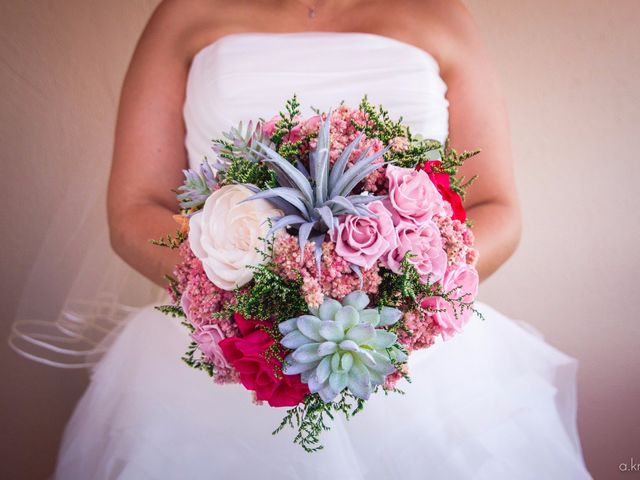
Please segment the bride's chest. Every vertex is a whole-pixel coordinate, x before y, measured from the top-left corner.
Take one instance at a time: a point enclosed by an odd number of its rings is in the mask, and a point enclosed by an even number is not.
[[[259,118],[269,119],[278,112],[295,93],[302,105],[302,114],[311,114],[314,107],[324,112],[342,102],[352,106],[357,106],[366,94],[371,104],[382,104],[393,118],[402,117],[414,132],[443,141],[447,137],[448,109],[445,84],[440,77],[437,62],[429,55],[416,47],[380,35],[341,33],[307,33],[300,34],[277,34],[245,33],[226,36],[200,50],[193,59],[188,78],[184,114],[187,133],[186,144],[191,163],[199,163],[210,151],[210,141],[241,121]]]

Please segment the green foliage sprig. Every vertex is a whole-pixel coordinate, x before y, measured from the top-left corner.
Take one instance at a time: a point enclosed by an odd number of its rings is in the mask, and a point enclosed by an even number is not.
[[[286,112],[279,112],[280,120],[276,123],[274,132],[270,140],[276,145],[276,149],[279,149],[285,136],[289,134],[291,131],[299,122],[294,118],[300,114],[300,104],[295,93],[294,96],[286,102]]]
[[[301,293],[302,281],[293,282],[284,280],[277,272],[273,262],[253,267],[254,273],[252,288],[236,290],[236,302],[233,306],[233,310],[248,318],[267,320],[275,319],[284,320],[298,316],[306,312],[308,308]]]
[[[437,285],[429,283],[423,283],[415,267],[410,261],[412,254],[408,251],[401,262],[400,267],[401,274],[397,274],[387,269],[382,268],[381,279],[382,279],[378,293],[379,297],[378,304],[381,306],[402,307],[409,303],[416,304],[419,298],[425,296],[433,296],[437,291]]]
[[[464,199],[466,190],[477,178],[476,174],[469,179],[467,181],[464,176],[457,177],[458,171],[465,161],[474,156],[480,153],[480,150],[458,152],[451,147],[449,139],[447,139],[444,146],[441,150],[441,164],[433,169],[434,171],[446,173],[451,177],[451,189],[458,194]]]
[[[304,141],[300,140],[296,142],[291,142],[287,141],[282,143],[277,149],[277,152],[284,158],[294,165],[296,160],[300,159],[300,148],[303,142]]]
[[[402,124],[402,116],[396,121],[391,120],[388,112],[380,104],[377,108],[370,103],[365,94],[359,106],[360,110],[367,114],[368,122],[364,124],[353,123],[358,130],[363,131],[368,138],[377,138],[386,144],[396,137],[408,137],[410,133],[408,128]]]
[[[287,426],[298,431],[293,442],[300,445],[307,453],[316,452],[324,448],[320,443],[320,436],[323,431],[327,431],[331,428],[326,422],[333,420],[336,413],[342,413],[348,420],[363,409],[365,401],[354,396],[345,390],[338,400],[330,403],[324,403],[318,394],[308,395],[302,403],[288,410],[286,415],[280,424],[272,433],[274,435],[278,434]]]
[[[184,312],[179,306],[171,305],[161,305],[154,308],[156,309],[164,314],[171,316],[175,318],[187,318]]]
[[[191,342],[187,351],[181,359],[190,367],[204,371],[212,378],[215,373],[215,367],[211,364],[203,361],[198,353],[198,345],[196,341]],[[191,325],[189,325],[192,329]]]
[[[417,165],[428,160],[440,159],[441,165],[434,168],[434,171],[448,174],[451,179],[451,189],[464,199],[466,189],[476,180],[477,174],[467,180],[463,177],[457,177],[459,169],[468,159],[480,153],[480,150],[466,151],[459,153],[451,146],[448,138],[443,146],[439,141],[432,139],[425,139],[420,136],[413,135],[410,129],[402,123],[402,116],[396,122],[391,119],[389,113],[382,106],[374,107],[365,96],[359,105],[359,109],[367,114],[369,121],[362,125],[354,123],[354,126],[365,133],[370,138],[376,137],[387,144],[397,137],[406,137],[409,146],[404,150],[396,150],[392,149],[385,155],[385,159],[397,166],[408,168],[413,168]]]
[[[440,297],[451,305],[456,317],[466,309],[473,311],[479,318],[484,319],[481,313],[473,306],[473,302],[465,299],[466,295],[456,295],[459,287],[445,292],[440,284],[428,282],[423,283],[415,267],[410,261],[412,254],[408,251],[400,265],[401,274],[396,274],[384,268],[381,274],[382,280],[379,289],[379,296],[378,305],[383,306],[391,306],[406,311],[417,306],[422,310],[432,313],[438,310],[423,308],[420,304],[420,299],[427,297]],[[406,333],[411,334],[401,320],[389,329],[392,330],[403,329]]]
[[[167,235],[164,237],[162,237],[158,240],[153,239],[149,240],[151,244],[172,249],[177,249],[187,238],[187,234],[180,230],[177,230],[175,236]]]
[[[167,282],[168,286],[168,288],[173,295],[174,298],[178,299],[181,297],[181,293],[179,287],[178,281],[172,275],[166,274],[164,277]]]
[[[371,104],[365,95],[358,108],[367,114],[368,118],[368,122],[364,125],[354,124],[358,129],[363,131],[370,138],[379,138],[383,143],[387,144],[397,137],[403,137],[407,139],[408,145],[406,150],[397,150],[391,149],[385,156],[385,160],[389,161],[398,166],[408,168],[413,168],[420,162],[433,157],[429,152],[436,152],[443,146],[439,141],[431,139],[423,139],[422,137],[413,135],[409,127],[402,124],[402,116],[396,122],[391,119],[389,113],[381,105],[376,108]]]
[[[273,249],[274,237],[268,239],[259,238],[265,241],[265,250],[258,250],[264,261],[262,264],[250,267],[254,272],[251,288],[236,288],[235,293],[236,302],[229,306],[229,310],[226,314],[240,313],[243,317],[264,320],[277,320],[281,321],[307,313],[308,307],[301,292],[302,278],[292,281],[284,279],[277,271],[277,266],[273,260]]]
[[[221,185],[236,184],[252,184],[263,190],[273,188],[277,186],[277,180],[275,172],[262,162],[255,162],[242,158],[233,158],[230,163],[227,170],[222,170],[218,172],[218,180]]]

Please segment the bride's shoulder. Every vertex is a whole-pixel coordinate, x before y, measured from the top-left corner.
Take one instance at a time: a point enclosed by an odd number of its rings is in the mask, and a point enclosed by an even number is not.
[[[412,27],[408,30],[415,32],[414,43],[433,54],[445,70],[473,54],[482,43],[477,26],[469,10],[460,0],[402,0],[403,15]]]
[[[227,24],[232,25],[237,21],[237,6],[232,2],[221,0],[162,0],[155,8],[147,23],[144,33],[149,32],[149,36],[154,36],[162,37],[162,44],[171,43],[173,51],[182,56],[187,60],[204,45],[210,42],[212,34],[225,29]]]

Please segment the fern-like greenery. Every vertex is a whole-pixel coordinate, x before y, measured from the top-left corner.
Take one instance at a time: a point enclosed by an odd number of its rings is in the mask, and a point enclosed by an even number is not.
[[[479,176],[475,175],[466,181],[465,176],[457,177],[459,168],[470,158],[480,153],[480,150],[458,152],[450,146],[450,141],[447,139],[444,146],[441,150],[441,164],[435,167],[434,171],[446,173],[451,176],[451,189],[458,194],[464,199],[466,190]]]
[[[401,274],[396,274],[386,269],[382,269],[381,277],[382,281],[379,288],[378,305],[383,306],[392,306],[405,311],[416,306],[420,306],[420,299],[427,297],[440,297],[451,305],[456,316],[466,309],[473,311],[479,318],[484,319],[481,313],[473,306],[473,302],[466,299],[466,295],[458,295],[458,288],[448,291],[444,291],[439,283],[422,282],[414,265],[410,262],[411,254],[407,253],[401,264]],[[405,328],[401,319],[390,330],[402,329],[409,333]]]
[[[242,158],[234,158],[230,163],[227,170],[222,170],[218,172],[218,177],[220,185],[237,184],[252,184],[263,190],[273,188],[277,186],[277,181],[275,173],[263,162],[255,162]]]
[[[247,289],[240,288],[236,290],[236,303],[230,308],[247,318],[270,320],[275,319],[284,320],[298,316],[307,312],[308,307],[301,293],[302,280],[292,282],[284,279],[277,273],[275,264],[271,262],[254,267],[254,275],[251,288]]]
[[[198,345],[195,341],[191,342],[187,351],[181,359],[190,367],[204,371],[211,377],[215,374],[215,367],[211,364],[203,361],[198,353]],[[183,324],[188,326],[192,328],[191,325],[184,322]]]
[[[300,445],[307,453],[316,452],[323,449],[319,439],[322,432],[330,430],[328,422],[333,420],[336,413],[342,413],[348,420],[363,409],[365,401],[352,395],[348,391],[344,391],[336,402],[324,403],[317,393],[309,395],[305,398],[304,402],[288,410],[286,415],[280,424],[272,433],[275,435],[281,432],[287,426],[298,431],[293,442]]]
[[[177,249],[187,238],[187,234],[180,230],[177,230],[175,236],[167,235],[162,237],[158,240],[152,239],[149,241],[151,244],[172,249]]]
[[[275,130],[270,140],[276,145],[276,151],[279,151],[284,139],[298,123],[295,119],[296,116],[300,115],[300,104],[295,93],[294,96],[286,102],[285,112],[279,112],[280,119],[275,126]]]
[[[384,109],[381,105],[376,108],[368,100],[366,94],[359,105],[359,109],[367,114],[368,120],[366,124],[353,123],[356,128],[364,132],[367,138],[377,138],[387,145],[393,138],[400,137],[405,137],[409,138],[410,133],[408,128],[402,124],[402,116],[396,121],[391,120],[388,111]]]

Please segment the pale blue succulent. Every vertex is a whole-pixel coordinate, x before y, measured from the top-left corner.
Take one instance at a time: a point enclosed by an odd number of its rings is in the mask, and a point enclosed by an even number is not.
[[[363,291],[356,291],[346,296],[342,302],[327,298],[318,309],[313,309],[311,313],[287,320],[279,324],[279,330],[284,336],[280,344],[294,351],[285,358],[284,374],[301,374],[301,381],[307,384],[312,393],[317,393],[325,403],[330,402],[345,389],[358,398],[366,400],[377,386],[384,384],[386,376],[395,371],[394,363],[404,363],[407,359],[406,354],[398,347],[396,334],[382,328],[395,324],[403,316],[400,310],[388,307],[367,309],[369,298]]]
[[[214,187],[217,183],[214,172],[207,160],[204,160],[201,164],[199,172],[193,169],[182,170],[186,181],[177,189],[180,193],[176,196],[182,209],[186,209],[198,207],[204,204],[206,200],[211,194]]]
[[[245,130],[242,122],[239,123],[238,127],[233,127],[227,132],[223,132],[224,139],[213,140],[213,144],[212,149],[217,155],[213,165],[217,170],[226,170],[230,164],[230,159],[225,156],[229,155],[255,163],[259,162],[265,154],[260,150],[262,144],[269,146],[273,146],[268,137],[263,133],[263,121],[255,122],[249,121]]]
[[[371,155],[368,148],[363,151],[353,163],[351,167],[347,168],[350,156],[363,137],[362,132],[345,148],[332,167],[330,163],[330,114],[328,114],[318,133],[316,148],[309,153],[309,171],[300,160],[295,166],[267,145],[258,141],[259,150],[253,150],[256,155],[263,155],[263,160],[276,172],[279,187],[262,191],[253,185],[247,187],[257,193],[245,201],[265,199],[284,212],[283,216],[275,218],[270,233],[286,227],[297,228],[301,251],[308,240],[312,241],[316,248],[316,260],[319,261],[320,249],[326,234],[338,224],[338,216],[348,214],[367,216],[375,215],[365,206],[370,202],[382,198],[371,195],[351,195],[352,191],[364,178],[383,165],[374,162],[388,151],[388,147]]]

